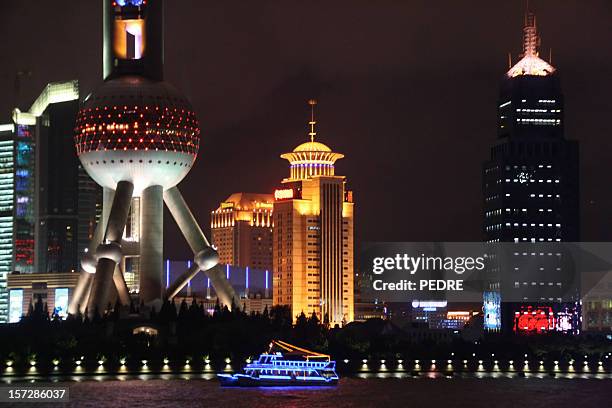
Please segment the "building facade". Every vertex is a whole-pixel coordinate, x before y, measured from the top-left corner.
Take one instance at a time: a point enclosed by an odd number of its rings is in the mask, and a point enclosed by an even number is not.
[[[510,68],[502,80],[498,108],[498,138],[490,151],[490,157],[483,167],[484,217],[484,238],[488,243],[511,242],[518,244],[572,242],[579,241],[579,197],[578,142],[564,138],[564,101],[559,78],[555,68],[549,63],[540,58],[537,47],[539,43],[535,16],[528,12],[525,17],[523,53],[520,60]],[[518,259],[516,265],[505,265],[503,270],[494,271],[503,275],[502,281],[509,282],[513,287],[502,288],[493,284],[491,290],[508,290],[524,291],[527,287],[552,284],[560,293],[549,293],[545,298],[538,296],[522,299],[526,302],[559,302],[565,289],[560,283],[564,271],[532,267]],[[512,331],[515,313],[520,313],[516,304],[502,307],[501,326]],[[538,264],[539,259],[533,259],[532,265]]]
[[[4,306],[9,295],[6,288],[8,274],[61,273],[78,270],[79,253],[83,253],[84,247],[80,244],[87,241],[95,226],[99,189],[85,173],[78,161],[71,138],[78,108],[79,89],[77,81],[49,83],[26,113],[17,108],[13,111],[12,123],[0,125],[0,176],[3,181],[0,192],[0,248],[4,245],[7,249],[0,249],[0,322],[8,321],[8,309]]]
[[[8,323],[16,323],[27,313],[31,304],[35,304],[40,299],[46,307],[50,317],[56,316],[60,318],[66,318],[69,301],[71,297],[78,278],[78,273],[72,272],[66,273],[42,273],[12,274],[8,276],[9,304]]]
[[[582,327],[584,331],[593,332],[601,332],[612,333],[612,272],[608,271],[600,280],[593,282],[588,273],[584,275],[581,283],[583,288],[582,309]]]
[[[8,275],[13,271],[14,243],[14,212],[15,202],[14,198],[15,170],[15,127],[13,123],[0,125],[0,322],[3,323],[8,320],[9,298],[9,294],[7,286],[8,282]]]
[[[211,233],[212,243],[218,251],[221,264],[227,264],[235,266],[256,268],[262,270],[272,270],[272,247],[273,223],[272,219],[274,198],[272,194],[236,193],[228,197],[216,210],[211,213]]]
[[[300,145],[291,152],[280,156],[290,162],[290,176],[282,181],[282,186],[275,191],[273,249],[274,289],[273,293],[274,305],[290,305],[294,319],[303,311],[307,316],[315,312],[322,321],[328,321],[332,326],[345,324],[354,320],[354,288],[353,201],[352,192],[346,189],[346,177],[335,175],[334,165],[337,160],[343,158],[342,154],[333,152],[328,146],[316,141],[314,114],[310,122],[310,141]]]

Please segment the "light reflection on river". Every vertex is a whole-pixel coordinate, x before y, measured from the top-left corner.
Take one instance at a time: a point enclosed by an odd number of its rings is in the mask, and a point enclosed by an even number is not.
[[[497,408],[522,406],[529,407],[554,407],[605,406],[609,401],[610,379],[563,379],[546,377],[542,378],[482,378],[442,378],[430,379],[425,377],[400,379],[391,373],[390,378],[343,378],[336,387],[280,388],[221,388],[216,380],[207,380],[209,374],[188,374],[179,375],[163,374],[161,379],[146,379],[148,375],[141,375],[139,379],[130,379],[129,375],[114,376],[115,380],[101,376],[95,376],[79,382],[61,382],[70,387],[70,402],[62,406],[69,407],[163,407],[168,408],[201,407],[252,407],[256,408],[291,407],[406,407],[489,407],[493,405]],[[35,404],[39,407],[52,406],[57,407],[62,405]],[[15,408],[24,405],[14,403]]]

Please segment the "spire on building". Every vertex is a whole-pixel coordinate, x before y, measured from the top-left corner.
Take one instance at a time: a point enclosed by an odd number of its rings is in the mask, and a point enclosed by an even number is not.
[[[313,142],[316,135],[315,127],[316,123],[315,119],[314,108],[317,103],[318,102],[314,99],[309,99],[308,103],[311,107],[311,119],[309,123],[310,127],[310,133],[309,131],[310,141]]]
[[[538,55],[537,47],[539,46],[539,39],[537,33],[536,15],[529,10],[529,0],[526,0],[526,8],[524,17],[523,38],[523,57],[528,56],[533,56],[537,57]]]
[[[540,46],[540,38],[537,32],[537,22],[535,14],[529,10],[529,6],[527,2],[527,9],[525,13],[523,32],[523,52],[518,63],[511,67],[507,73],[508,77],[514,77],[522,75],[541,76],[546,76],[552,74],[556,69],[539,57],[538,47]]]
[[[291,166],[291,174],[287,181],[300,180],[320,175],[330,176],[334,176],[334,163],[345,156],[343,154],[334,152],[327,145],[315,141],[316,131],[315,127],[316,123],[314,111],[314,107],[318,102],[312,98],[308,102],[311,108],[311,117],[309,122],[310,130],[309,134],[310,140],[299,145],[291,152],[282,154],[280,157],[289,161]]]

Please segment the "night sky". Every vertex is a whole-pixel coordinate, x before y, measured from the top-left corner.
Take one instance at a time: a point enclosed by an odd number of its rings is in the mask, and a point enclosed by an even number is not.
[[[278,156],[307,140],[308,98],[317,98],[318,140],[347,156],[336,164],[337,174],[346,175],[356,200],[356,237],[359,241],[481,241],[481,165],[496,137],[496,112],[498,84],[507,68],[507,52],[512,51],[514,61],[521,48],[524,1],[391,0],[277,1],[238,1],[166,0],[165,78],[189,97],[201,122],[203,139],[197,163],[180,187],[201,224],[208,230],[210,211],[233,192],[272,192],[288,174],[288,163]],[[581,141],[581,180],[582,240],[612,240],[612,50],[611,45],[612,0],[531,0],[542,39],[541,55],[547,57],[550,46],[553,50],[553,63],[561,77],[565,98],[566,136]],[[83,97],[101,83],[101,1],[45,1],[1,0],[0,9],[0,123],[7,123],[16,104],[26,110],[47,82],[79,79]],[[191,258],[188,249],[171,220],[166,225],[166,256],[177,259]],[[31,71],[31,75],[23,77],[16,87],[17,71]]]

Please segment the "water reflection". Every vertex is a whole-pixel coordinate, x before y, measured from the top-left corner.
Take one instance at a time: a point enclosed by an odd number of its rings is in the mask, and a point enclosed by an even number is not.
[[[608,373],[552,373],[532,372],[528,371],[522,372],[514,372],[462,371],[452,371],[442,372],[436,371],[410,372],[386,371],[384,372],[359,372],[352,375],[343,375],[348,378],[373,379],[383,379],[392,378],[399,379],[422,378],[429,379],[462,378],[494,379],[503,378],[511,379],[516,378],[529,378],[582,379],[612,379],[612,375]],[[136,379],[146,381],[155,379],[168,380],[190,380],[194,379],[209,380],[215,379],[216,375],[212,373],[162,373],[154,374],[144,373],[91,375],[85,374],[81,375],[31,376],[29,373],[21,376],[5,377],[1,378],[2,383],[9,384],[13,382],[47,382],[70,381],[74,382],[89,381],[123,381]]]

